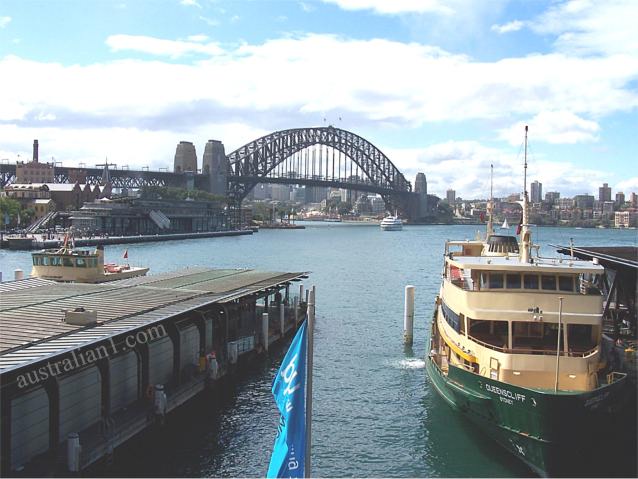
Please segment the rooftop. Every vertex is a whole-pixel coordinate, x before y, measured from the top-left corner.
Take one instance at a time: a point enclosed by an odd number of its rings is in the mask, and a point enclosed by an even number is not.
[[[181,271],[140,277],[100,284],[58,283],[37,278],[31,278],[19,281],[0,283],[0,373],[67,351],[106,339],[117,334],[136,329],[203,306],[215,303],[221,304],[238,298],[305,277],[306,273],[261,272],[247,269],[214,269],[194,268]],[[94,326],[77,326],[63,322],[64,310],[72,310],[79,307],[97,311],[98,324]]]

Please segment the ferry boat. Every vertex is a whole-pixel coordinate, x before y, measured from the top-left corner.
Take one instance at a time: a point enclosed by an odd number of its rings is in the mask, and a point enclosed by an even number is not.
[[[629,391],[627,375],[614,369],[612,363],[602,356],[602,295],[598,285],[605,270],[598,263],[568,258],[542,258],[532,241],[528,220],[526,176],[522,203],[523,215],[519,240],[513,236],[493,234],[490,201],[488,205],[489,218],[485,240],[446,241],[441,285],[432,321],[430,350],[425,367],[434,388],[449,405],[463,414],[504,447],[526,463],[540,476],[570,475],[587,475],[587,460],[599,456],[599,446],[614,439],[615,433],[608,428],[623,408]],[[525,132],[525,169],[527,165],[527,126]]]
[[[32,260],[33,264],[31,276],[61,282],[99,283],[145,275],[150,268],[144,267],[133,267],[127,264],[119,265],[112,263],[104,264],[104,248],[100,244],[94,251],[74,248],[68,245],[68,238],[65,238],[64,245],[58,249],[44,250],[32,253]]]
[[[395,214],[395,216],[388,216],[383,219],[380,224],[380,228],[385,231],[397,231],[402,230],[403,224],[400,218]]]

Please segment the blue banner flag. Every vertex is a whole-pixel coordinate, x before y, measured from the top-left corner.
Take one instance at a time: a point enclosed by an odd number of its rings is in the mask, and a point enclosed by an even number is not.
[[[272,391],[276,403],[281,413],[280,422],[267,474],[267,478],[280,478],[284,477],[297,478],[304,478],[306,432],[305,417],[306,351],[307,347],[306,321],[304,321],[294,338],[288,351],[273,382]]]

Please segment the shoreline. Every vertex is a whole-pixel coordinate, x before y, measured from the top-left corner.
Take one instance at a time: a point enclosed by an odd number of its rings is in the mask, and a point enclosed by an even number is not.
[[[86,238],[82,238],[74,239],[75,246],[81,247],[88,246],[109,245],[151,242],[206,238],[247,235],[251,235],[255,232],[252,230],[231,230],[229,231],[199,232],[191,233],[179,233],[156,235],[118,236]],[[64,243],[63,239],[39,240],[33,237],[4,237],[0,242],[0,249],[21,250],[34,250],[60,247]]]

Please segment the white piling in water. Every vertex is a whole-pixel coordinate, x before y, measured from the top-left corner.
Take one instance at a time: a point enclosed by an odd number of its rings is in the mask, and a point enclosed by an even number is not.
[[[24,277],[24,273],[22,269],[18,268],[19,269],[15,269],[14,274],[14,278],[17,282],[17,280],[22,280]]]
[[[81,447],[78,433],[73,432],[68,434],[67,439],[67,467],[70,472],[79,472],[80,468],[80,459]]]
[[[304,285],[302,284],[300,284],[299,291],[299,302],[300,304],[303,300],[304,296]]]
[[[262,316],[262,335],[264,350],[268,352],[269,342],[269,317],[268,313],[263,313]]]
[[[415,287],[411,285],[407,285],[405,288],[404,319],[404,344],[411,346],[413,342],[414,309],[415,293]]]
[[[280,331],[281,337],[283,337],[285,333],[285,306],[283,302],[281,302],[280,305],[279,313],[280,325]]]

